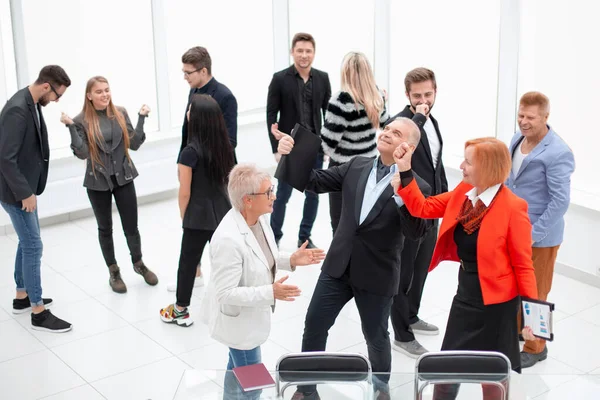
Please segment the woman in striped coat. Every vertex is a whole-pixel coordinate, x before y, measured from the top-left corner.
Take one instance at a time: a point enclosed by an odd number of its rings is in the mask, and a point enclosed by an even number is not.
[[[376,140],[376,132],[378,128],[382,128],[389,117],[386,107],[386,92],[378,90],[370,63],[364,54],[357,52],[350,52],[344,58],[341,70],[341,90],[332,96],[328,105],[324,125],[321,131],[322,145],[324,152],[330,159],[329,168],[345,163],[356,156],[377,157]],[[329,193],[331,223],[334,235],[340,219],[342,204],[342,198],[341,193]]]

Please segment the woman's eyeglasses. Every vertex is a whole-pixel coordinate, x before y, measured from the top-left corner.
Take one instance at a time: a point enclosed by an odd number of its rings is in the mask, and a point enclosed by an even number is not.
[[[250,195],[266,195],[268,199],[269,198],[273,198],[272,197],[274,193],[274,186],[271,186],[266,192],[260,193],[250,193]]]

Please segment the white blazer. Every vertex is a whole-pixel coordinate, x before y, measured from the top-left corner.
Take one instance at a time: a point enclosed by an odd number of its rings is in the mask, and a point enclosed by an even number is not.
[[[272,285],[273,276],[267,260],[256,239],[240,212],[232,208],[222,220],[212,237],[210,245],[211,267],[210,280],[201,307],[201,320],[208,325],[211,337],[229,347],[241,350],[250,350],[266,342],[270,332],[272,307],[275,303]],[[277,245],[267,215],[262,215],[259,220],[276,263],[275,268],[290,270],[290,256],[279,256]]]

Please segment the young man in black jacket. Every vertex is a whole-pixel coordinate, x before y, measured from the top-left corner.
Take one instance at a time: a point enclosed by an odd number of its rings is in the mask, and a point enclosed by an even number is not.
[[[293,37],[291,53],[295,64],[274,74],[268,90],[267,107],[267,124],[272,151],[278,163],[281,155],[277,153],[277,141],[272,133],[282,132],[289,134],[297,122],[320,137],[322,122],[331,94],[331,87],[327,73],[311,67],[315,52],[315,41],[311,34],[305,33],[298,33]],[[276,196],[271,217],[271,225],[278,245],[283,234],[282,229],[284,221],[287,203],[292,193],[292,187],[284,182],[278,182]],[[302,221],[300,226],[297,244],[299,248],[307,239],[309,242],[307,248],[316,248],[310,237],[313,225],[317,215],[318,207],[318,195],[311,192],[305,192],[305,198]],[[314,168],[321,169],[323,165],[323,155],[322,150],[318,155]]]
[[[418,314],[423,290],[433,252],[436,242],[438,221],[434,219],[434,225],[421,240],[406,239],[401,258],[401,273],[398,293],[395,297],[392,307],[391,318],[395,336],[393,348],[411,357],[416,358],[427,351],[415,338],[414,334],[438,335],[439,328],[418,318]],[[449,191],[442,158],[442,139],[437,121],[431,114],[437,92],[437,86],[434,72],[426,68],[416,68],[407,73],[405,80],[406,95],[410,103],[403,111],[392,117],[391,122],[397,117],[411,118],[421,131],[420,141],[413,154],[412,163],[413,170],[431,186],[432,196]]]
[[[0,204],[8,214],[19,239],[15,264],[16,297],[13,301],[13,313],[19,314],[31,311],[31,319],[32,329],[58,333],[71,330],[71,324],[56,317],[46,308],[52,304],[52,299],[42,298],[41,274],[41,260],[43,247],[37,210],[37,196],[43,193],[47,181],[50,153],[47,130],[41,109],[51,102],[57,102],[71,84],[70,79],[62,68],[56,65],[48,65],[41,70],[37,79],[32,85],[20,90],[10,98],[0,113]]]

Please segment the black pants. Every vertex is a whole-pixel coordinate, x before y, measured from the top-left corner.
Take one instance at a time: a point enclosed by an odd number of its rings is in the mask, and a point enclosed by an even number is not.
[[[341,218],[342,206],[342,192],[330,192],[329,195],[329,209],[331,222],[332,232],[334,236],[338,226]],[[334,161],[330,161],[328,168],[336,167],[337,166],[342,165],[342,163],[338,163]]]
[[[177,298],[177,305],[181,307],[188,307],[190,304],[197,267],[202,257],[205,246],[211,239],[214,231],[210,230],[201,230],[184,228],[183,232],[178,271],[176,296]]]
[[[437,221],[420,241],[415,241],[405,238],[404,246],[401,256],[401,268],[399,288],[398,293],[394,298],[391,311],[391,316],[392,324],[396,341],[408,342],[416,339],[413,332],[409,329],[410,325],[419,321],[418,313],[423,291],[437,236]]]
[[[347,302],[354,298],[360,315],[362,328],[368,349],[368,357],[372,365],[373,372],[378,373],[377,377],[387,386],[391,369],[391,348],[388,330],[388,322],[392,297],[376,295],[354,287],[349,282],[349,278],[347,274],[338,279],[330,276],[322,272],[319,278],[307,312],[302,344],[302,351],[325,351],[328,333],[339,313]],[[298,389],[304,393],[312,393],[317,389],[313,384],[308,386],[299,386]]]
[[[141,240],[138,228],[138,214],[136,190],[133,182],[127,184],[123,186],[118,186],[116,179],[112,175],[112,179],[114,187],[112,191],[96,191],[88,189],[87,192],[98,226],[99,241],[103,256],[108,267],[109,266],[117,263],[115,256],[113,237],[112,206],[112,197],[114,197],[131,257],[132,263],[136,263],[142,259]]]

